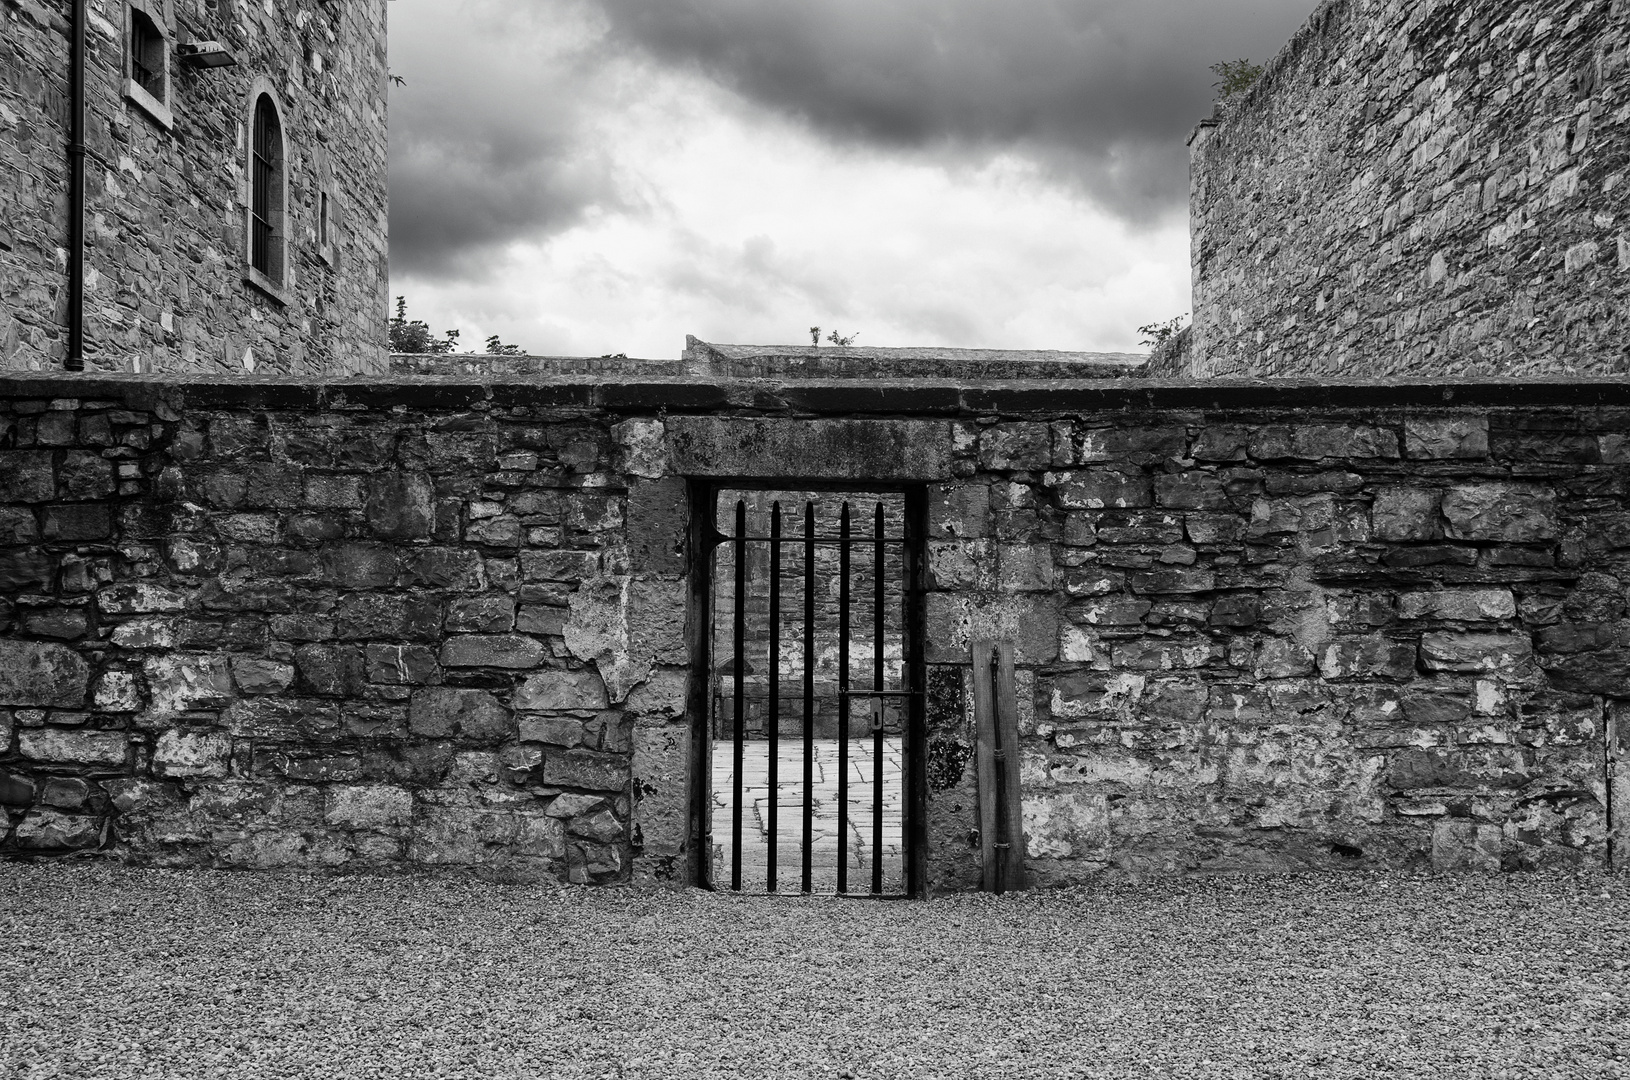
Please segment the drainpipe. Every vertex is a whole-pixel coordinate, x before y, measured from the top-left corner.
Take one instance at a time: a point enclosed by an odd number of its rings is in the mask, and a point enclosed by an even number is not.
[[[70,127],[68,153],[69,177],[68,298],[68,344],[65,368],[69,371],[82,371],[84,367],[84,310],[85,264],[84,250],[85,184],[86,50],[87,0],[73,0],[70,69]]]

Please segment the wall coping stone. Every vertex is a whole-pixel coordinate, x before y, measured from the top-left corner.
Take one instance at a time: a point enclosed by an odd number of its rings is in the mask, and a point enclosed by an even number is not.
[[[604,412],[839,414],[966,416],[1052,415],[1130,410],[1197,409],[1216,411],[1317,407],[1322,409],[1630,406],[1630,379],[1619,377],[1329,380],[1325,379],[1093,380],[760,380],[704,378],[655,378],[608,383],[586,378],[493,379],[467,376],[366,377],[326,380],[281,376],[25,373],[0,374],[0,400],[37,398],[115,399],[134,409],[182,414],[193,408],[376,409],[399,407],[433,410],[536,407]]]

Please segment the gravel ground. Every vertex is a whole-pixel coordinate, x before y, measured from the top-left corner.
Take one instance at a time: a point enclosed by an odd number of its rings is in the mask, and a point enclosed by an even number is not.
[[[1376,1077],[1630,1077],[1630,877],[1598,875],[1460,878],[1370,874],[1107,882],[1088,888],[1001,898],[974,895],[916,903],[571,889],[435,879],[137,871],[99,864],[0,865],[0,1078],[19,1077],[701,1077]]]

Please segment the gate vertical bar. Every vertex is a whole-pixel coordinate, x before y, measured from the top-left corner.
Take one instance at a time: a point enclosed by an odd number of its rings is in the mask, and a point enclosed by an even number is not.
[[[735,573],[733,664],[734,721],[733,738],[732,888],[735,892],[741,889],[743,814],[744,712],[745,696],[744,673],[744,644],[746,633],[745,603],[746,599],[746,506],[744,500],[738,500],[736,508],[734,545]]]
[[[928,520],[928,501],[926,488],[909,488],[905,496],[903,562],[904,620],[902,631],[903,689],[913,691],[908,698],[904,747],[905,798],[902,841],[906,891],[909,895],[927,898],[927,853],[926,670],[924,640],[926,592],[925,540]]]
[[[873,768],[872,893],[881,894],[883,885],[882,853],[883,845],[884,716],[885,712],[884,698],[878,697],[873,699]],[[885,532],[884,505],[880,500],[875,508],[873,556],[874,566],[873,690],[880,692],[885,689],[884,675],[885,597]]]
[[[836,892],[847,893],[848,815],[848,747],[850,714],[849,687],[851,532],[850,523],[850,504],[845,500],[841,510],[839,545],[840,563],[838,698],[838,859]]]
[[[780,622],[781,506],[777,500],[772,505],[770,541],[769,660],[766,723],[768,743],[767,868],[766,891],[773,893],[777,891],[778,797]]]
[[[814,733],[815,618],[815,510],[813,502],[806,502],[804,556],[804,621],[803,692],[803,815],[802,892],[812,892]]]
[[[686,560],[689,583],[686,630],[692,675],[686,701],[686,714],[690,719],[690,819],[686,849],[688,879],[695,885],[712,890],[718,885],[713,879],[713,813],[712,767],[717,699],[714,665],[716,626],[715,613],[715,556],[719,535],[716,524],[717,492],[711,485],[693,481],[688,486],[689,505],[688,540]]]

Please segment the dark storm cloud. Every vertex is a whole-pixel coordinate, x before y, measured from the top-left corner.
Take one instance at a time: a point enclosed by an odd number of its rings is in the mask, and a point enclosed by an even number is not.
[[[480,276],[491,250],[511,241],[567,228],[593,205],[617,205],[620,196],[609,154],[589,133],[596,110],[616,107],[601,75],[607,61],[603,28],[584,21],[581,7],[563,3],[510,4],[503,0],[400,0],[392,7],[391,68],[407,81],[391,93],[391,260],[395,272],[442,278]]]
[[[600,0],[618,36],[670,63],[692,65],[762,106],[802,118],[832,138],[905,149],[1019,150],[1037,156],[1059,173],[1072,176],[1114,211],[1134,219],[1182,201],[1186,187],[1184,136],[1209,108],[1215,62],[1246,56],[1261,60],[1275,53],[1315,6],[1312,0],[659,0]]]
[[[478,278],[493,268],[492,251],[510,241],[559,233],[595,209],[629,206],[599,121],[639,96],[642,82],[627,73],[663,67],[698,71],[758,107],[802,121],[827,140],[892,153],[946,153],[974,161],[1002,151],[1023,154],[1124,218],[1137,221],[1182,204],[1186,187],[1185,135],[1210,106],[1213,62],[1243,56],[1262,59],[1276,52],[1314,5],[1314,0],[400,0],[392,6],[391,67],[409,81],[391,92],[391,258],[394,270],[426,279]]]

